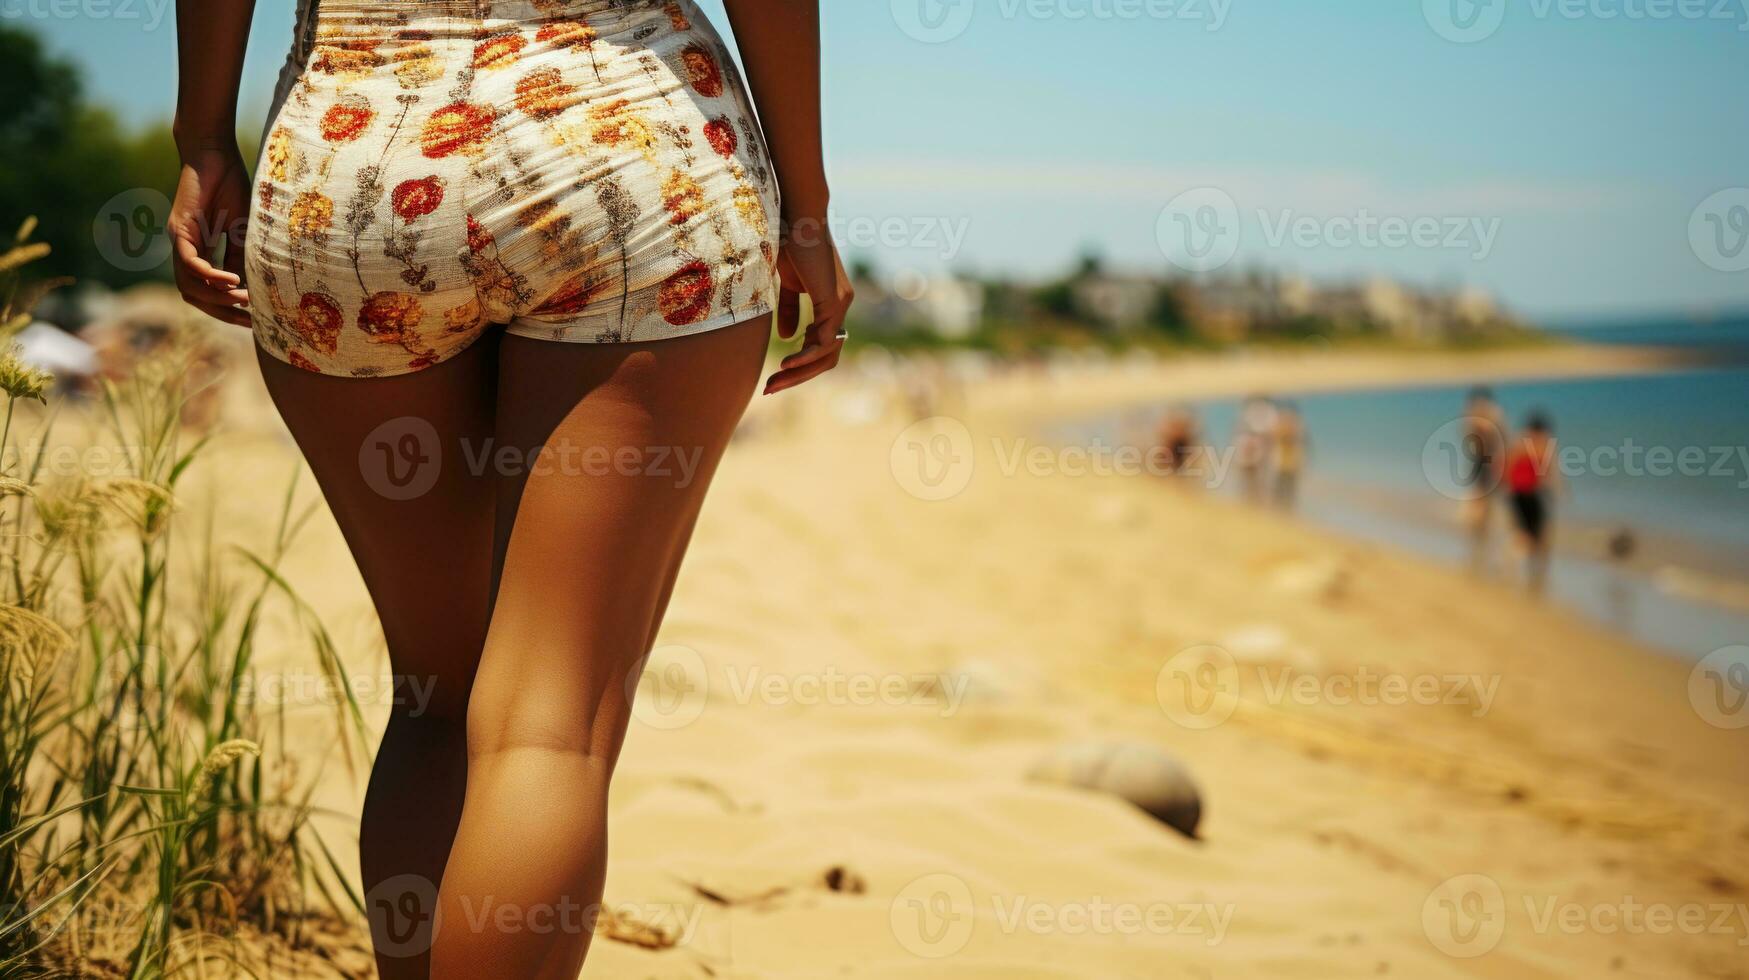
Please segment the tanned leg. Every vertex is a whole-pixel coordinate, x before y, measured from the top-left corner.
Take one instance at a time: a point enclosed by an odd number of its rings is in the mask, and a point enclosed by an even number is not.
[[[465,808],[442,886],[432,977],[447,980],[574,978],[582,964],[605,877],[608,783],[630,719],[628,684],[646,658],[706,489],[758,379],[767,343],[770,320],[649,344],[575,345],[506,336],[501,348],[498,441],[520,454],[545,446],[538,466],[504,471],[499,494],[502,574],[468,716],[469,765]]]
[[[364,806],[360,835],[361,863],[379,972],[385,980],[423,980],[429,975],[430,937],[435,898],[460,814],[466,782],[466,705],[487,630],[493,558],[495,479],[469,463],[492,436],[497,376],[496,343],[489,337],[459,356],[414,375],[368,379],[336,378],[305,372],[263,354],[259,358],[269,391],[322,489],[367,584],[383,628],[396,681],[396,704],[376,756]]]

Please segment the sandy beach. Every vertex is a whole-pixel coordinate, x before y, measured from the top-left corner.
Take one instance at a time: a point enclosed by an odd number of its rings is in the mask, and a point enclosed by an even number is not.
[[[1102,474],[1049,447],[1036,431],[1047,420],[1182,397],[1303,388],[1598,374],[1656,366],[1643,351],[1553,347],[1463,354],[1322,351],[1029,373],[973,384],[921,425],[869,385],[829,378],[786,402],[758,403],[718,479],[651,666],[613,796],[608,937],[593,952],[585,977],[984,977],[1749,977],[1749,734],[1690,692],[1693,666],[1647,651],[1505,586],[1148,477]],[[1204,814],[1194,841],[1114,796],[1031,778],[1040,762],[1069,747],[1117,741],[1172,753],[1200,787]],[[223,525],[248,535],[260,495],[276,497],[296,459],[253,384],[239,377],[224,437],[192,484],[218,501]],[[298,541],[284,572],[322,613],[356,679],[387,672],[367,598],[325,514]],[[339,763],[325,711],[311,706],[290,735],[323,775],[320,827],[348,863],[363,776]],[[1185,680],[1211,677],[1217,689],[1198,701]]]

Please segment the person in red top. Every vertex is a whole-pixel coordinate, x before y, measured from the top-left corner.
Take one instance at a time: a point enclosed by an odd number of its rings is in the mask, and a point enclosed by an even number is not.
[[[1528,581],[1534,591],[1541,591],[1546,581],[1550,539],[1549,527],[1551,495],[1562,486],[1558,463],[1558,448],[1551,421],[1545,413],[1537,410],[1529,416],[1522,432],[1512,445],[1507,455],[1504,475],[1519,540],[1526,557]]]

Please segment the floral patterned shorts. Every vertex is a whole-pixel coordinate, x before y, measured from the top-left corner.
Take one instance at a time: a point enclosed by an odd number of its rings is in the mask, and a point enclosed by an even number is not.
[[[721,40],[688,0],[301,0],[298,41],[282,78],[263,148],[245,252],[256,341],[274,357],[329,375],[380,376],[415,372],[457,354],[497,323],[520,336],[568,342],[614,343],[672,338],[744,322],[770,312],[774,295],[776,184],[749,100]]]

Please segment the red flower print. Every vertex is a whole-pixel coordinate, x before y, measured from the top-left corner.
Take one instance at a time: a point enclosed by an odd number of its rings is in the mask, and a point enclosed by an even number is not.
[[[342,323],[342,315],[339,305],[330,295],[320,292],[310,292],[302,295],[298,305],[297,331],[302,338],[313,347],[324,353],[333,354],[337,347],[337,339]]]
[[[664,282],[658,294],[658,307],[666,322],[676,326],[683,326],[698,322],[706,317],[711,309],[714,283],[709,267],[701,261],[694,261],[683,267]]]
[[[294,350],[288,350],[287,355],[288,361],[295,367],[308,372],[320,373],[320,368],[313,362],[306,357]]]
[[[514,64],[520,52],[527,42],[519,32],[511,30],[491,35],[478,42],[475,47],[472,64],[476,69],[500,69],[509,67]]]
[[[720,97],[724,91],[724,79],[715,57],[710,51],[701,45],[693,44],[684,49],[680,55],[689,82],[698,93],[708,98]]]
[[[537,42],[550,44],[561,49],[585,49],[592,45],[598,36],[594,29],[585,23],[574,21],[552,21],[544,24],[537,30],[536,37]]]
[[[467,230],[466,238],[469,250],[475,254],[480,254],[495,244],[494,237],[474,216],[469,215],[466,222]]]
[[[333,74],[347,72],[368,72],[384,64],[385,60],[376,50],[381,41],[373,38],[352,38],[317,45],[312,66],[317,71]]]
[[[407,180],[398,185],[392,193],[391,200],[394,211],[408,222],[432,213],[438,208],[444,198],[444,184],[438,176]]]
[[[495,112],[491,107],[461,102],[457,102],[434,111],[426,123],[421,135],[422,151],[427,158],[442,158],[458,152],[468,153],[477,150],[489,135],[496,120]]]
[[[516,83],[516,105],[524,114],[537,119],[550,118],[579,103],[575,87],[564,82],[560,71],[555,68],[543,68],[531,72]]]
[[[373,294],[365,302],[358,316],[358,327],[375,342],[382,343],[399,342],[405,334],[416,329],[423,315],[422,308],[417,297],[408,293],[385,291]]]
[[[349,142],[359,137],[369,125],[375,114],[365,99],[359,96],[347,96],[327,110],[322,119],[319,127],[322,137],[330,142],[339,143]]]
[[[568,281],[536,308],[532,312],[539,315],[572,315],[582,312],[602,287],[599,282],[591,282],[588,276],[579,276]]]
[[[707,122],[704,127],[705,136],[714,150],[723,158],[732,158],[738,146],[738,138],[733,125],[727,118],[719,118]]]

